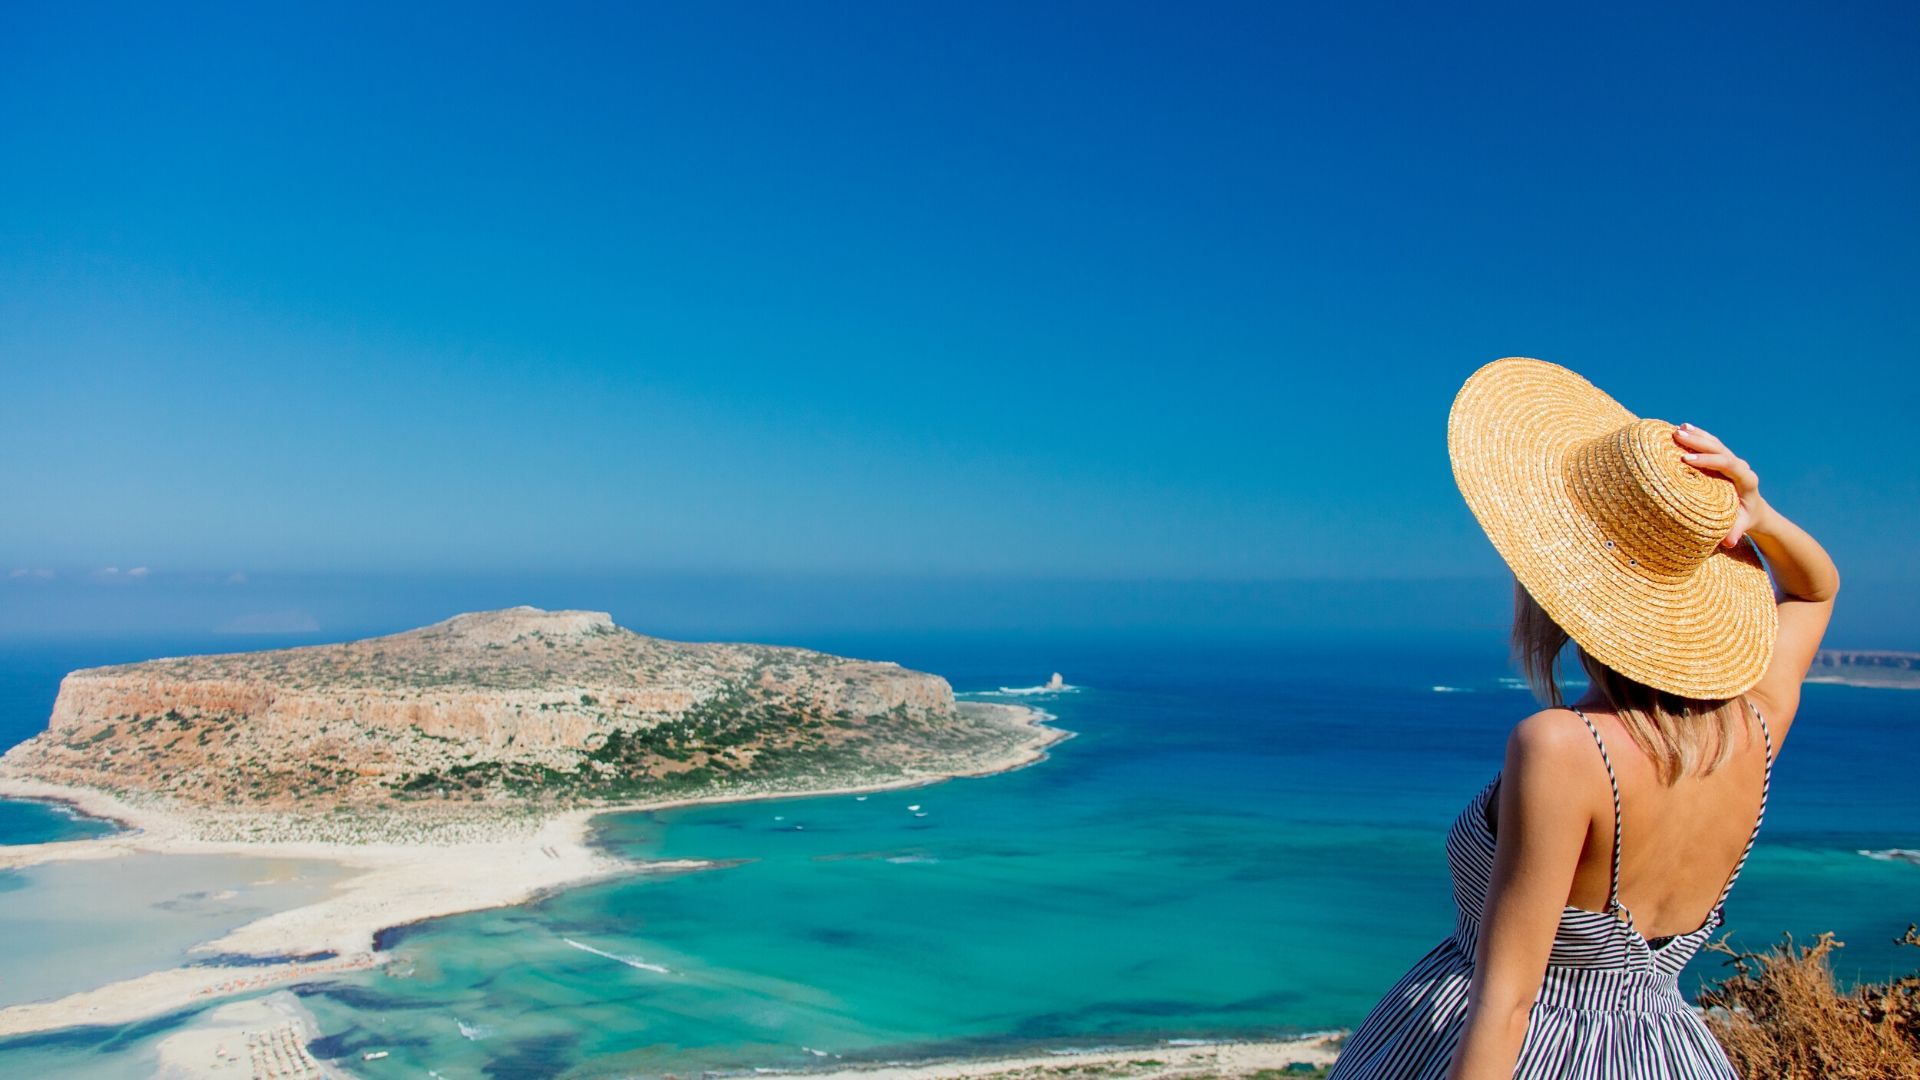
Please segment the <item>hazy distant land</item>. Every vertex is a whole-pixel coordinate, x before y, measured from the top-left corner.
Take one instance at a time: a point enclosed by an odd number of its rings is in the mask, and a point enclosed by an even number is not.
[[[1821,650],[1816,656],[1805,681],[1873,688],[1902,689],[1920,689],[1920,652],[1841,650]]]

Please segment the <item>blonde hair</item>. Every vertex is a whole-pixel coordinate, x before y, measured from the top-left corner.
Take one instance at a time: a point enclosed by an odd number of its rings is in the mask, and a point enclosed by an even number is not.
[[[1580,663],[1638,746],[1650,757],[1661,783],[1671,785],[1686,774],[1709,774],[1731,759],[1734,726],[1745,721],[1736,699],[1694,699],[1659,690],[1624,676],[1592,658],[1577,643],[1573,643]],[[1564,706],[1556,672],[1559,658],[1570,638],[1516,579],[1511,644],[1519,666],[1536,696],[1552,707]]]

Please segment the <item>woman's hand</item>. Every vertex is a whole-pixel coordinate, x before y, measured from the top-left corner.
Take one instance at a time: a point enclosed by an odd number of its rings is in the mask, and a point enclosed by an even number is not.
[[[1674,434],[1675,443],[1685,451],[1684,460],[1698,469],[1714,472],[1733,482],[1741,500],[1735,524],[1723,544],[1734,546],[1744,536],[1751,536],[1775,584],[1778,629],[1766,672],[1746,693],[1755,704],[1766,707],[1776,745],[1785,738],[1798,706],[1801,686],[1823,640],[1839,585],[1839,575],[1830,556],[1818,542],[1788,518],[1772,509],[1759,494],[1758,478],[1746,462],[1733,455],[1719,439],[1691,425],[1682,425]]]
[[[1682,424],[1674,431],[1675,442],[1685,450],[1684,461],[1702,471],[1716,473],[1733,483],[1740,499],[1735,524],[1720,544],[1729,548],[1736,547],[1744,536],[1758,526],[1763,527],[1772,511],[1760,493],[1758,476],[1746,461],[1737,457],[1715,436],[1690,424]]]

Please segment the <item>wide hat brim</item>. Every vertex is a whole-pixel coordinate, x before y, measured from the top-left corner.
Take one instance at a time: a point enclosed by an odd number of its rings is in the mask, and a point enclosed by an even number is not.
[[[1718,526],[1723,537],[1738,498],[1730,481],[1687,465],[1667,423],[1642,420],[1566,367],[1514,356],[1486,364],[1461,386],[1448,417],[1448,448],[1456,483],[1483,530],[1519,581],[1553,620],[1595,660],[1637,682],[1685,697],[1716,700],[1735,697],[1755,685],[1769,665],[1779,625],[1771,581],[1749,539],[1732,548],[1715,545],[1697,557],[1668,563],[1666,554]],[[1580,471],[1600,447],[1626,446],[1621,474],[1639,484],[1597,485]]]

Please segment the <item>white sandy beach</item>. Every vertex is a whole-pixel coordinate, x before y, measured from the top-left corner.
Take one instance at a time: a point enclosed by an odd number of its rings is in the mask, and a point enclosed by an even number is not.
[[[392,957],[374,946],[378,931],[436,917],[522,903],[554,891],[630,874],[690,871],[715,865],[695,859],[646,863],[618,858],[592,846],[590,821],[601,814],[665,809],[698,804],[887,790],[923,786],[959,776],[982,776],[1016,769],[1045,758],[1047,747],[1072,733],[1043,725],[1044,713],[1016,706],[992,706],[1027,725],[1031,734],[1006,757],[970,771],[911,776],[875,785],[608,805],[565,811],[533,825],[504,822],[493,837],[450,843],[325,843],[309,841],[195,840],[192,821],[180,813],[126,801],[102,792],[18,778],[0,779],[0,795],[67,802],[83,813],[120,822],[131,832],[95,839],[0,848],[0,870],[57,860],[112,858],[136,852],[167,854],[224,854],[328,860],[358,870],[319,902],[274,913],[190,950],[262,957],[316,957],[264,965],[181,967],[147,974],[52,1000],[0,1008],[0,1037],[85,1024],[118,1025],[225,996],[382,964]]]
[[[153,1080],[266,1080],[347,1080],[353,1075],[312,1057],[304,1047],[321,1033],[311,1014],[292,992],[277,991],[261,997],[224,1004],[208,1011],[193,1024],[164,1038],[158,1046],[159,1060]]]

